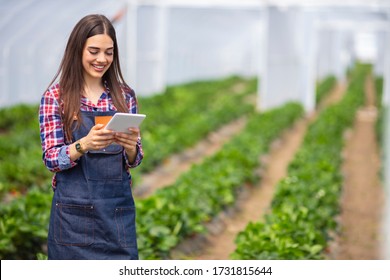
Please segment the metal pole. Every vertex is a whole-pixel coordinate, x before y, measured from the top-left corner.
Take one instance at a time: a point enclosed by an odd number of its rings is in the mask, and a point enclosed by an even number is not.
[[[126,69],[128,69],[128,74],[127,72],[129,82],[131,86],[137,88],[137,66],[138,62],[137,59],[137,33],[138,28],[137,24],[138,14],[138,0],[127,0],[126,26],[125,28],[126,32],[125,36],[126,46]]]

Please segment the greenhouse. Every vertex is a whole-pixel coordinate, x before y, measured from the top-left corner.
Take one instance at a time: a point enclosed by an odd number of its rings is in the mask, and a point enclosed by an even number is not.
[[[387,112],[390,101],[390,1],[386,0],[153,0],[57,0],[0,0],[0,233],[0,259],[5,260],[43,260],[48,258],[47,242],[49,226],[53,175],[43,164],[38,117],[41,99],[59,69],[71,31],[81,18],[89,14],[104,14],[115,27],[118,42],[120,66],[125,80],[136,93],[139,112],[147,116],[140,127],[144,157],[140,166],[130,170],[132,181],[131,190],[135,203],[138,253],[142,260],[390,260],[390,168],[388,140],[390,136],[390,117]]]

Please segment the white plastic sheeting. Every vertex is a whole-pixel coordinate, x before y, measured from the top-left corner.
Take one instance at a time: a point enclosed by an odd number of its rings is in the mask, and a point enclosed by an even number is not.
[[[235,74],[249,76],[256,76],[258,72],[261,49],[259,30],[262,24],[258,4],[252,11],[253,3],[260,1],[243,1],[238,5],[234,5],[229,8],[229,4],[211,6],[207,5],[208,1],[198,2],[191,8],[182,3],[172,6],[155,4],[165,2],[112,0],[86,0],[82,1],[68,0],[26,0],[16,1],[0,0],[0,92],[0,108],[18,103],[36,103],[58,68],[68,36],[73,26],[82,16],[92,13],[102,13],[111,18],[117,17],[115,24],[119,43],[122,67],[128,83],[133,86],[139,95],[147,95],[163,91],[166,85],[201,79],[217,78]],[[121,16],[123,9],[127,4],[127,13]]]
[[[375,73],[384,77],[384,104],[390,105],[390,0],[324,0],[320,1],[276,0],[58,0],[0,0],[0,108],[18,103],[37,103],[58,68],[69,33],[79,18],[91,13],[101,13],[116,19],[115,23],[120,49],[121,60],[126,79],[139,95],[147,95],[162,91],[167,85],[200,79],[212,79],[234,74],[248,76],[258,76],[260,82],[258,104],[260,110],[277,106],[289,100],[301,101],[308,112],[314,108],[315,81],[328,75],[334,75],[340,80],[345,78],[346,70],[357,58],[374,63]],[[390,239],[384,247],[386,258],[390,258]],[[390,215],[386,215],[386,237],[390,231]],[[390,164],[386,158],[385,174],[388,178]],[[387,133],[390,138],[390,127],[387,125]]]
[[[0,0],[0,108],[17,103],[39,103],[40,97],[57,71],[67,39],[73,27],[80,18],[90,13],[103,13],[112,18],[124,5],[124,1],[89,0],[85,1],[67,0],[54,1],[48,0],[22,0],[18,1]]]
[[[313,15],[308,13],[305,14],[301,7],[294,7],[287,9],[281,9],[278,7],[272,6],[268,8],[268,21],[265,36],[266,47],[265,66],[261,80],[261,90],[260,107],[264,109],[278,106],[284,103],[288,100],[294,100],[302,102],[308,111],[314,107],[314,95],[312,94],[315,90],[314,53],[316,41],[312,29]]]
[[[358,59],[373,62],[377,74],[384,75],[386,82],[390,80],[385,71],[389,64],[386,61],[389,31],[389,3],[373,1],[350,1],[343,3],[336,1],[286,1],[265,1],[255,0],[237,1],[233,0],[225,1],[178,1],[128,0],[130,10],[139,18],[126,24],[131,27],[138,25],[134,34],[138,42],[129,49],[129,65],[133,64],[131,57],[136,57],[136,62],[128,73],[140,94],[152,94],[163,90],[166,85],[199,79],[216,78],[231,74],[258,76],[260,81],[258,104],[259,109],[265,109],[277,106],[289,100],[295,100],[303,103],[307,111],[314,109],[315,80],[333,74],[340,80],[344,80],[348,67]],[[390,95],[389,84],[385,82],[385,101]]]
[[[258,106],[264,109],[276,106],[288,100],[301,101],[309,112],[314,106],[314,80],[332,74],[343,80],[347,68],[360,56],[367,58],[361,45],[366,40],[371,40],[371,55],[376,73],[385,75],[385,100],[390,99],[389,73],[389,5],[381,5],[387,1],[348,1],[344,3],[337,1],[319,1],[205,0],[200,1],[184,0],[86,0],[82,1],[68,0],[22,0],[18,1],[0,0],[0,107],[23,102],[36,103],[57,69],[69,34],[75,23],[83,16],[90,13],[102,13],[111,18],[116,17],[116,26],[123,72],[129,84],[133,86],[139,95],[148,95],[163,91],[167,85],[194,80],[218,78],[234,74],[248,76],[258,76],[260,81]]]
[[[384,51],[390,47],[388,43],[381,44],[376,38],[387,41],[390,35],[390,18],[389,7],[381,8],[368,5],[348,7],[341,4],[334,6],[324,5],[322,6],[268,6],[268,20],[266,36],[267,48],[265,69],[262,71],[266,74],[262,77],[260,105],[261,108],[270,108],[281,104],[288,100],[297,100],[304,104],[307,111],[311,111],[314,107],[315,81],[329,75],[334,75],[340,80],[344,80],[348,67],[357,60],[374,63],[377,74],[382,74],[388,82],[390,78],[383,70],[390,67],[386,59],[387,55]],[[390,87],[385,85],[385,97],[390,95]]]
[[[249,76],[257,76],[259,64],[258,58],[261,52],[260,35],[261,22],[259,10],[251,10],[195,7],[190,9],[181,7],[160,7],[140,6],[138,14],[138,25],[137,64],[136,81],[135,86],[140,94],[150,94],[163,91],[167,84],[175,84],[193,80],[218,78],[234,74]]]

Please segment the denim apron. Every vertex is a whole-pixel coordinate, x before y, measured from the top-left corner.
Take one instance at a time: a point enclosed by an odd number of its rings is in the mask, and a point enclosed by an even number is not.
[[[106,259],[138,259],[138,252],[136,240],[135,217],[135,207],[130,185],[131,178],[126,171],[123,155],[123,149],[121,145],[113,144],[104,149],[97,151],[90,151],[79,158],[78,163],[75,167],[56,173],[57,184],[52,201],[48,241],[48,259],[91,259],[95,260]],[[83,125],[72,133],[75,141],[87,135],[95,123],[94,116],[112,115],[116,112],[81,112],[83,120]]]

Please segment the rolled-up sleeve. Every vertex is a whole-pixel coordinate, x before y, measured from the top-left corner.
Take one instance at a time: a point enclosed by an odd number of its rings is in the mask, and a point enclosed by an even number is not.
[[[42,158],[45,165],[51,172],[56,172],[70,168],[76,165],[77,163],[70,160],[69,150],[69,146],[65,144],[65,140],[60,112],[60,107],[54,93],[48,90],[42,97],[39,110],[40,135],[43,154]]]
[[[137,150],[137,154],[135,159],[133,163],[130,163],[128,159],[127,155],[125,151],[124,152],[123,151],[125,160],[127,168],[134,168],[140,165],[144,156],[143,150],[142,149],[141,138],[138,138],[138,140],[136,146]]]
[[[134,114],[138,113],[138,104],[136,96],[134,90],[127,87],[124,91],[127,104],[129,112]],[[142,147],[141,137],[138,137],[138,140],[136,146],[137,150],[137,154],[135,159],[133,163],[130,163],[127,156],[126,152],[124,150],[124,156],[127,168],[134,168],[140,165],[144,156],[144,153]]]

